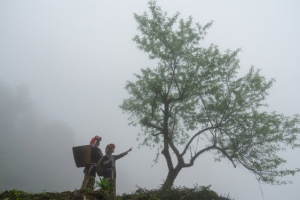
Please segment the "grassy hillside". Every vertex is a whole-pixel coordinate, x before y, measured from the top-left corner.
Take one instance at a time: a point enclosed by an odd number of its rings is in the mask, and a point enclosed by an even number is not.
[[[83,190],[79,190],[60,192],[51,192],[33,193],[29,193],[21,191],[15,190],[6,191],[0,194],[0,199],[3,200],[114,200],[176,200],[231,200],[227,197],[218,196],[217,193],[205,187],[196,187],[191,189],[183,187],[179,187],[166,191],[158,190],[150,190],[139,188],[132,194],[124,194],[120,196],[114,197],[104,190],[97,190],[93,191]]]

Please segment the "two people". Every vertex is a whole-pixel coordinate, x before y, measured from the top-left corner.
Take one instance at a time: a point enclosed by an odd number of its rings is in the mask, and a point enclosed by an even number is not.
[[[82,183],[81,189],[85,188],[94,189],[95,180],[97,168],[96,167],[98,160],[102,157],[101,165],[104,169],[104,179],[108,179],[114,193],[115,193],[116,189],[116,160],[128,154],[128,152],[132,151],[132,147],[127,151],[118,155],[111,155],[113,154],[115,149],[115,145],[111,143],[106,146],[105,153],[107,155],[104,155],[99,147],[100,145],[100,141],[103,139],[99,136],[96,136],[91,139],[90,144],[92,146],[91,159],[92,163],[89,167],[85,167],[84,172],[84,179]]]

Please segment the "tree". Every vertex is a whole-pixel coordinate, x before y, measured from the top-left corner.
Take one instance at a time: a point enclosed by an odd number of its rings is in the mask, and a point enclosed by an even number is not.
[[[131,96],[119,106],[123,111],[130,114],[129,120],[131,125],[139,125],[143,131],[139,136],[141,144],[158,149],[156,161],[161,152],[167,163],[168,173],[162,188],[166,189],[172,187],[175,179],[182,169],[193,166],[196,159],[205,152],[212,152],[215,160],[228,159],[234,167],[240,165],[255,174],[260,181],[273,184],[285,184],[289,182],[279,178],[288,175],[294,175],[299,169],[278,169],[287,161],[277,155],[278,151],[291,147],[295,148],[300,146],[297,142],[300,130],[299,126],[300,122],[298,115],[288,117],[276,112],[269,113],[263,110],[267,106],[264,101],[274,80],[268,80],[260,74],[258,70],[251,67],[248,73],[242,77],[238,78],[239,60],[236,56],[240,50],[220,52],[217,46],[213,44],[206,48],[200,46],[200,42],[204,39],[207,30],[213,23],[209,23],[204,26],[193,24],[192,16],[185,20],[179,18],[179,12],[169,18],[154,1],[149,1],[149,7],[151,15],[145,13],[141,15],[134,14],[141,35],[137,35],[133,38],[139,49],[148,53],[150,58],[157,61],[157,67],[153,69],[141,69],[141,74],[135,74],[136,80],[127,82],[125,87]]]

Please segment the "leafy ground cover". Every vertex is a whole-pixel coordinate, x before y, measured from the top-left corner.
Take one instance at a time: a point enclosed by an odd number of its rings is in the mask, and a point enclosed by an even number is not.
[[[108,196],[105,191],[101,190],[93,191],[79,190],[60,192],[52,192],[32,193],[28,193],[23,191],[15,190],[12,190],[8,191],[4,191],[4,192],[0,194],[0,200],[102,200],[109,199]]]
[[[220,196],[215,192],[211,190],[207,187],[200,186],[200,187],[197,186],[193,188],[178,187],[165,191],[158,189],[154,190],[150,190],[139,188],[131,194],[125,194],[115,197],[109,194],[109,192],[101,189],[93,191],[83,190],[79,190],[60,192],[50,192],[32,193],[28,193],[23,191],[17,190],[4,191],[4,192],[0,194],[0,199],[3,200],[230,200],[229,197],[224,197]]]

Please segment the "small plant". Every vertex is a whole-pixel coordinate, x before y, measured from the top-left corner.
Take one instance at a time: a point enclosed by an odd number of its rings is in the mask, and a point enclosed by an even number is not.
[[[40,193],[42,197],[46,199],[49,198],[50,198],[50,196],[47,192],[46,190],[42,190],[42,192]]]
[[[95,188],[99,188],[98,187],[103,190],[108,191],[110,193],[114,192],[113,191],[113,187],[112,189],[111,183],[109,179],[101,178],[100,176],[100,181],[96,181],[96,185]]]
[[[85,192],[89,192],[94,191],[90,188],[86,187],[82,188],[81,190]]]
[[[14,198],[17,200],[21,200],[20,196],[20,192],[14,189],[12,191],[14,195]]]
[[[200,194],[200,198],[201,197],[204,199],[213,199],[218,197],[217,193],[213,192],[215,191],[210,190],[211,185],[207,186],[201,186],[199,187],[196,183],[196,186],[194,186],[195,190],[198,190]]]

